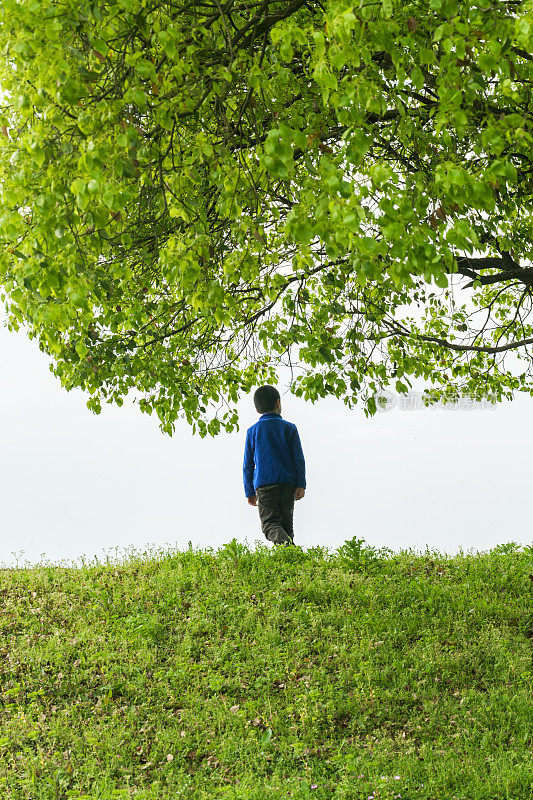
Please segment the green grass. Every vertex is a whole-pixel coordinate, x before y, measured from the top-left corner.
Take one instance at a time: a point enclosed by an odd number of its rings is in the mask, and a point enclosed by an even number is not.
[[[0,569],[1,628],[0,793],[2,800],[83,798],[155,800],[208,798],[234,800],[297,798],[373,800],[529,800],[533,795],[533,685],[529,598],[532,548],[504,544],[488,553],[462,553],[453,557],[435,553],[375,551],[354,539],[335,554],[323,549],[247,547],[234,542],[217,551],[196,550],[134,554],[118,563]]]

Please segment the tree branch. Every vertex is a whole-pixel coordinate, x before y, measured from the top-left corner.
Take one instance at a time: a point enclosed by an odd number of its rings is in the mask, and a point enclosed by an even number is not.
[[[394,334],[404,336],[410,336],[420,340],[434,343],[447,349],[459,352],[471,352],[496,353],[503,352],[521,347],[529,344],[533,344],[533,337],[531,337],[497,346],[481,345],[463,345],[454,343],[442,338],[421,334],[412,334],[410,331],[407,335],[404,331],[395,330]]]
[[[501,257],[490,257],[480,258],[460,257],[456,258],[457,272],[473,279],[468,286],[472,286],[476,281],[482,285],[487,285],[504,281],[518,280],[527,286],[533,286],[533,267],[521,267],[512,257],[508,252],[502,251]],[[496,274],[484,275],[477,274],[480,270],[497,269],[500,271]]]

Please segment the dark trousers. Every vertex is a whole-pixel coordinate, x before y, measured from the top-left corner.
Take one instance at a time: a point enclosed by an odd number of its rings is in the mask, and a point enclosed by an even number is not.
[[[262,530],[267,540],[280,544],[288,540],[293,540],[293,518],[295,486],[286,484],[278,484],[260,487],[256,491],[258,507]]]

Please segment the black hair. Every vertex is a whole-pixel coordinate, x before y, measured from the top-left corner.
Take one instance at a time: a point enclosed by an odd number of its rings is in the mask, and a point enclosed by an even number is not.
[[[255,392],[253,398],[254,404],[257,412],[262,414],[274,411],[275,406],[278,400],[280,400],[280,395],[278,391],[274,386],[266,385],[258,388]]]

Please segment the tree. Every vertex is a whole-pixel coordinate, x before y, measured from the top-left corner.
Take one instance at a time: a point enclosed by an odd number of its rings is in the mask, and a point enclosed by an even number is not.
[[[168,433],[181,414],[203,434],[235,426],[237,396],[258,383],[273,381],[278,364],[294,365],[292,390],[310,400],[333,393],[351,405],[361,399],[372,414],[377,390],[388,385],[405,392],[413,378],[422,378],[430,388],[428,398],[508,396],[515,390],[531,391],[532,225],[532,159],[533,2],[478,0],[322,0],[204,0],[4,0],[0,9],[1,83],[5,92],[1,114],[0,274],[11,325],[25,324],[53,360],[53,369],[66,388],[81,387],[91,393],[89,407],[98,412],[102,400],[119,403],[132,391],[144,412],[155,410]]]

